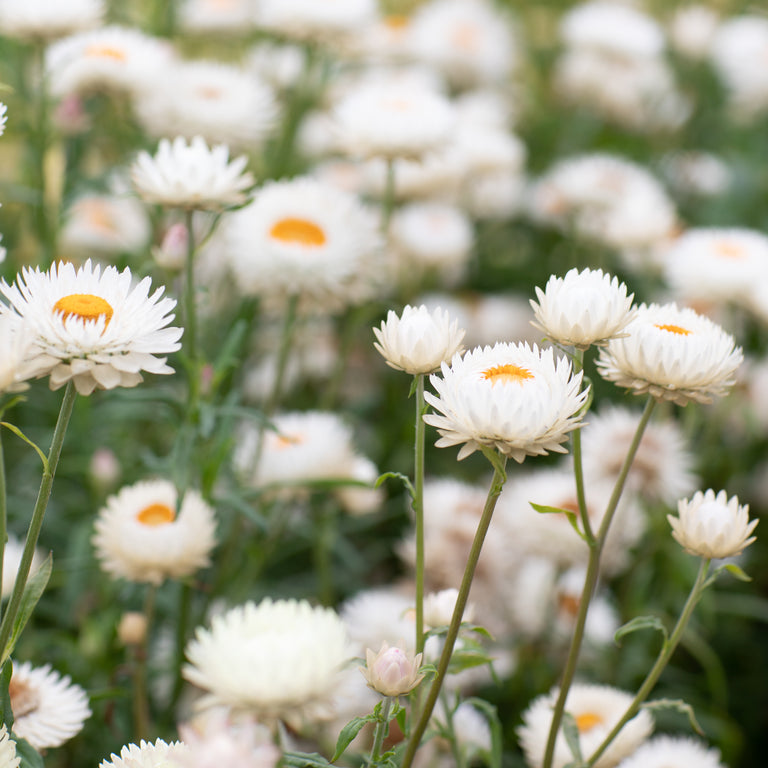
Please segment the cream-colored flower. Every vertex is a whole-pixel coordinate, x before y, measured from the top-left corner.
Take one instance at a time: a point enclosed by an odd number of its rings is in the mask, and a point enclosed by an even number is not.
[[[161,140],[156,154],[152,157],[146,152],[139,153],[131,169],[133,183],[139,195],[147,202],[166,206],[200,210],[219,210],[244,203],[246,199],[245,191],[254,183],[253,176],[244,170],[248,159],[243,155],[229,162],[229,148],[220,144],[209,149],[204,139],[198,135],[188,143],[180,135],[171,142],[166,139]]]
[[[120,386],[131,387],[143,381],[141,371],[159,374],[169,374],[174,372],[159,355],[178,351],[182,328],[166,327],[172,322],[175,300],[161,297],[164,289],[160,288],[149,296],[151,281],[148,276],[134,286],[129,268],[118,274],[116,267],[93,267],[89,260],[77,270],[72,263],[58,262],[47,272],[25,268],[13,286],[0,282],[0,290],[10,302],[10,307],[2,305],[0,312],[17,323],[26,323],[30,337],[30,347],[27,357],[29,375],[40,377],[50,374],[50,389],[58,389],[71,379],[80,394],[90,394],[95,388],[110,389]]]
[[[691,400],[706,403],[711,402],[713,396],[723,396],[734,383],[736,371],[743,359],[741,348],[735,346],[733,337],[712,321],[688,308],[679,308],[674,304],[642,304],[635,317],[626,328],[626,337],[614,340],[601,350],[596,366],[603,378],[641,394],[647,393],[659,400],[668,400],[683,406]]]
[[[0,28],[4,37],[17,38],[28,40],[47,41],[95,27],[101,23],[105,8],[103,0],[67,0],[67,2],[51,2],[51,0],[0,0]]]
[[[566,452],[562,445],[570,431],[578,427],[589,390],[581,391],[582,373],[572,374],[570,363],[564,358],[555,359],[553,349],[539,350],[535,345],[499,343],[492,347],[476,348],[463,356],[455,355],[450,366],[443,362],[442,376],[432,375],[430,381],[438,394],[425,393],[425,399],[438,412],[424,416],[425,422],[437,428],[441,436],[436,445],[440,447],[462,445],[458,458],[462,459],[484,446],[492,447],[521,463],[527,455],[544,455],[550,451]]]
[[[10,534],[5,544],[2,571],[2,585],[0,598],[4,600],[9,597],[12,593],[24,550],[24,542],[20,541],[15,535]],[[30,573],[34,573],[44,561],[44,556],[39,549],[35,549],[30,569]]]
[[[167,743],[158,738],[153,744],[142,740],[139,745],[131,744],[123,746],[119,755],[112,753],[109,760],[105,759],[100,764],[99,768],[182,768],[181,759],[187,754],[188,746],[180,742]]]
[[[16,743],[11,737],[4,723],[0,728],[0,765],[4,768],[18,768],[22,758],[16,754]]]
[[[292,39],[330,42],[346,39],[361,33],[377,16],[377,3],[373,0],[335,0],[331,2],[318,2],[314,0],[262,0],[257,4],[256,21],[258,26]]]
[[[407,694],[411,691],[424,679],[424,675],[419,673],[423,654],[412,656],[401,648],[396,646],[390,647],[385,641],[377,654],[369,648],[366,651],[366,666],[359,668],[367,682],[368,686],[384,696],[393,697]]]
[[[26,323],[20,323],[5,315],[0,315],[0,392],[12,392],[26,389],[25,379],[29,378],[35,372],[29,370],[28,361],[32,338]]]
[[[721,761],[719,751],[715,749],[710,749],[703,743],[691,738],[662,735],[653,738],[641,746],[630,756],[625,759],[619,764],[618,768],[693,768],[727,768]]]
[[[7,118],[7,108],[4,103],[0,102],[0,137],[4,131]]]
[[[531,323],[544,332],[551,341],[585,350],[592,345],[605,345],[610,339],[620,337],[633,315],[631,309],[633,294],[627,295],[627,287],[616,278],[597,270],[584,269],[581,273],[575,268],[568,271],[564,278],[550,277],[543,291],[536,286],[537,302],[530,300],[536,319]]]
[[[226,34],[236,36],[251,34],[255,23],[254,16],[254,0],[184,0],[178,10],[178,24],[186,32],[204,35],[219,34]]]
[[[95,521],[93,543],[103,570],[113,576],[137,582],[160,584],[166,578],[184,578],[209,564],[211,551],[215,545],[215,520],[213,511],[196,490],[187,490],[177,510],[178,495],[174,484],[163,480],[140,482],[123,488],[116,494],[108,498]]]
[[[721,490],[716,494],[711,488],[703,493],[698,490],[690,500],[686,499],[678,501],[678,518],[668,514],[667,518],[672,528],[674,537],[688,553],[705,558],[724,558],[738,555],[756,539],[751,535],[759,520],[750,521],[748,516],[749,506],[739,504],[738,497],[734,496],[729,499],[725,491]]]
[[[363,590],[345,601],[340,610],[340,614],[358,654],[362,655],[367,647],[379,647],[384,642],[402,647],[410,652],[415,651],[415,622],[413,598],[391,587]]]

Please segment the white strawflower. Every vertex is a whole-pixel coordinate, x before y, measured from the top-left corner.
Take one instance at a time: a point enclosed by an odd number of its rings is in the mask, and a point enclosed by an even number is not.
[[[378,10],[376,0],[335,0],[331,2],[318,2],[314,0],[260,0],[257,6],[256,21],[258,26],[292,39],[333,42],[340,38],[345,39],[362,33],[366,27],[376,19]]]
[[[196,490],[187,490],[177,513],[177,490],[172,483],[162,480],[140,482],[123,488],[116,494],[108,498],[95,521],[93,543],[102,569],[114,577],[124,578],[132,581],[159,584],[166,578],[184,578],[209,564],[211,551],[215,544],[215,523],[214,512]]]
[[[4,103],[0,102],[0,135],[2,135],[4,131],[7,118],[7,108]]]
[[[182,768],[181,760],[188,751],[188,746],[180,742],[167,743],[158,738],[153,744],[142,740],[139,745],[131,744],[123,746],[119,755],[112,753],[109,760],[105,759],[100,763],[99,768]]]
[[[250,172],[244,172],[248,158],[243,155],[229,162],[229,148],[220,144],[209,149],[204,139],[196,135],[189,143],[180,135],[171,142],[166,139],[161,140],[156,154],[152,157],[146,152],[139,153],[130,170],[134,186],[141,197],[147,202],[172,207],[202,210],[219,210],[226,207],[239,205],[246,201],[245,191],[255,182]]]
[[[0,728],[0,765],[4,768],[18,768],[21,761],[21,757],[16,755],[16,744],[10,735],[4,723]]]
[[[712,321],[688,308],[678,308],[674,303],[663,305],[653,304],[640,306],[635,317],[626,328],[627,336],[610,342],[600,353],[597,366],[603,378],[630,389],[636,394],[648,393],[659,400],[668,400],[683,406],[691,400],[704,403],[711,402],[713,396],[725,395],[735,380],[735,373],[743,358],[741,347],[735,347],[733,337]]]
[[[98,26],[101,22],[104,14],[104,0],[68,0],[64,2],[56,2],[52,0],[0,0],[0,28],[4,37],[26,39],[49,40]]]
[[[61,676],[47,665],[35,669],[28,661],[18,665],[14,664],[9,689],[14,721],[13,732],[25,739],[37,750],[59,746],[80,732],[85,721],[91,714],[86,693],[80,686],[73,684],[68,676]]]
[[[714,36],[721,22],[718,12],[707,5],[695,3],[677,8],[670,21],[669,35],[672,48],[681,55],[696,60],[705,59],[709,54]]]
[[[133,387],[142,381],[141,370],[158,374],[169,374],[174,372],[159,355],[178,351],[182,328],[167,327],[174,317],[175,299],[161,298],[164,288],[159,288],[149,295],[151,281],[148,276],[133,286],[131,272],[127,268],[119,273],[115,267],[93,267],[90,260],[76,270],[74,264],[58,262],[47,272],[25,268],[13,286],[0,282],[0,290],[10,302],[10,307],[0,306],[0,313],[27,324],[31,340],[28,361],[33,376],[50,375],[50,388],[56,390],[71,379],[80,394],[90,394],[95,388],[110,389],[119,386]]]
[[[551,275],[543,291],[536,286],[537,304],[534,300],[530,302],[535,314],[533,325],[543,331],[551,341],[583,350],[594,344],[603,346],[611,339],[621,337],[626,326],[632,318],[631,306],[634,294],[627,295],[627,287],[616,278],[597,270],[585,269],[580,272],[575,268],[568,271],[563,279]]]
[[[673,530],[673,536],[689,554],[705,558],[725,558],[740,554],[744,548],[756,540],[751,535],[759,520],[750,521],[748,515],[749,505],[740,505],[737,495],[729,499],[723,489],[716,494],[711,488],[704,492],[697,491],[691,499],[683,499],[678,502],[678,518],[668,514],[667,518]]]
[[[462,459],[484,446],[493,448],[521,463],[527,455],[544,455],[550,451],[566,452],[562,445],[570,431],[578,427],[581,419],[580,411],[587,398],[588,390],[580,391],[582,372],[572,375],[571,364],[564,358],[555,359],[553,349],[539,350],[536,345],[499,343],[492,347],[477,348],[461,356],[455,355],[450,366],[443,362],[442,376],[432,375],[430,380],[438,396],[425,392],[425,399],[440,413],[424,415],[425,422],[437,428],[441,436],[436,445],[440,447],[463,445],[457,458]]]
[[[424,623],[430,627],[440,627],[450,625],[458,596],[458,590],[454,588],[449,588],[427,594],[424,599]],[[465,606],[461,621],[472,621],[475,609],[474,604],[470,603]]]
[[[367,647],[380,647],[382,642],[403,647],[410,651],[415,651],[415,618],[413,598],[390,587],[365,590],[346,600],[340,609],[340,613],[358,655],[362,655]]]
[[[194,639],[188,644],[186,654],[190,663],[183,667],[184,678],[208,692],[200,702],[202,707],[221,704],[237,710],[245,710],[264,718],[297,718],[303,714],[311,718],[324,716],[329,698],[333,695],[341,667],[350,657],[350,647],[343,622],[332,609],[311,606],[307,601],[285,600],[272,601],[268,598],[257,604],[249,602],[213,619],[210,629],[198,628]]]
[[[443,362],[449,362],[457,352],[461,352],[464,330],[459,328],[457,320],[452,320],[447,312],[438,307],[431,311],[424,305],[417,307],[407,305],[400,316],[390,309],[386,321],[373,330],[377,340],[373,345],[391,367],[413,375],[429,373],[438,370]]]
[[[633,700],[632,695],[611,686],[580,684],[573,684],[569,690],[566,702],[566,710],[575,718],[579,734],[582,753],[586,758],[597,748],[620,719]],[[529,768],[541,768],[553,715],[553,708],[559,691],[554,689],[548,693],[537,697],[523,713],[523,724],[518,729],[518,734]],[[612,768],[622,759],[636,750],[650,735],[654,725],[652,715],[646,710],[642,710],[627,723],[604,753],[595,763],[595,768]],[[553,768],[562,768],[574,759],[567,744],[561,728],[556,738]]]
[[[427,153],[436,151],[446,144],[455,121],[455,112],[449,101],[435,90],[419,84],[395,79],[391,82],[377,82],[365,83],[349,91],[337,105],[334,112],[338,133],[339,144],[348,154],[365,158],[375,157],[417,159]]]
[[[715,749],[710,749],[703,743],[691,738],[661,735],[651,739],[639,747],[635,753],[625,759],[619,764],[618,768],[693,768],[727,768],[721,761],[719,752]]]
[[[32,338],[26,323],[20,323],[5,315],[0,315],[0,392],[14,392],[26,389],[25,380],[35,373],[28,364],[29,352]]]
[[[178,21],[180,28],[186,32],[203,34],[223,34],[242,35],[252,33],[254,25],[254,0],[184,0],[178,10]]]
[[[424,679],[424,675],[419,673],[423,655],[419,653],[414,656],[396,645],[391,647],[384,641],[378,654],[369,648],[366,651],[366,667],[359,667],[369,687],[386,697],[393,697],[407,694],[411,691]]]

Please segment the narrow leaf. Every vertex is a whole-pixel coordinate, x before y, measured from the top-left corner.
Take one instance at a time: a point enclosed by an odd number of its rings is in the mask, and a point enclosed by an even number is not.
[[[565,712],[562,718],[562,729],[567,744],[572,754],[578,763],[583,762],[583,757],[581,749],[579,731],[576,720],[572,714]]]
[[[318,753],[284,752],[280,761],[280,765],[289,768],[327,768],[332,764]]]
[[[489,702],[483,699],[475,697],[471,697],[465,701],[483,714],[489,727],[491,738],[491,748],[488,757],[489,768],[501,768],[502,764],[502,728],[496,707]]]
[[[339,759],[349,745],[367,723],[374,722],[379,718],[375,715],[366,715],[368,716],[355,717],[346,724],[342,729],[338,738],[334,754],[330,761],[333,762]]]
[[[663,635],[665,644],[668,639],[668,633],[667,629],[661,620],[655,616],[646,615],[636,617],[620,627],[615,633],[614,640],[617,645],[621,645],[620,640],[625,636],[634,632],[646,629],[653,629],[660,632]]]
[[[659,710],[671,710],[686,715],[692,728],[698,735],[702,736],[706,735],[695,717],[695,713],[691,705],[681,699],[674,700],[672,699],[659,699],[646,702],[641,707],[647,709],[654,711]]]
[[[6,726],[9,732],[12,730],[14,719],[11,704],[9,689],[12,672],[12,662],[9,658],[4,664],[0,673],[0,719]]]
[[[415,498],[415,490],[409,478],[404,474],[397,472],[386,472],[378,477],[374,484],[374,488],[379,488],[386,479],[399,479],[408,491],[411,498]]]
[[[2,649],[2,661],[6,660],[12,653],[16,643],[46,587],[52,571],[52,556],[50,553],[27,582],[21,600],[18,613],[14,619],[11,635],[9,639],[7,648]]]
[[[550,506],[537,504],[529,501],[529,503],[539,514],[561,514],[565,515],[569,523],[580,538],[589,544],[589,541],[579,527],[579,520],[578,516],[573,510]]]
[[[43,451],[16,426],[8,422],[0,422],[0,426],[4,426],[33,448],[36,451],[42,462],[45,472],[50,472],[48,460]]]
[[[44,762],[42,756],[24,739],[14,734],[13,737],[16,742],[16,755],[22,759],[18,768],[44,768]]]
[[[733,563],[730,563],[723,566],[725,570],[726,570],[739,580],[745,582],[751,582],[752,578],[747,574],[737,565]]]

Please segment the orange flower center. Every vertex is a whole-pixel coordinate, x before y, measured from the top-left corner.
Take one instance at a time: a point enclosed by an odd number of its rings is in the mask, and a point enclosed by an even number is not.
[[[222,94],[221,90],[212,86],[201,86],[197,88],[197,92],[200,97],[207,100],[215,100],[220,98]]]
[[[270,237],[285,243],[296,244],[312,247],[318,247],[326,244],[326,237],[324,231],[316,224],[308,220],[297,218],[285,218],[275,223],[270,230]]]
[[[127,61],[127,57],[124,51],[107,45],[101,45],[95,44],[88,47],[85,51],[85,56],[95,58],[106,58],[121,62]]]
[[[64,320],[72,317],[76,317],[84,321],[95,321],[101,316],[105,316],[105,329],[113,315],[113,308],[107,301],[98,296],[90,294],[72,294],[61,298],[53,305],[54,312],[61,312]]]
[[[576,618],[578,614],[580,605],[580,600],[578,597],[571,595],[561,595],[558,599],[558,604],[561,611],[562,611],[572,618]],[[579,730],[583,730],[581,727]]]
[[[384,18],[384,24],[389,28],[393,30],[401,30],[408,26],[409,22],[409,17],[404,14],[390,14]]]
[[[726,241],[719,242],[715,248],[717,255],[727,259],[740,259],[744,257],[744,249],[739,245],[735,243]]]
[[[280,434],[276,436],[276,448],[279,450],[285,450],[300,444],[304,441],[301,435]]]
[[[586,712],[586,713],[576,716],[575,720],[580,733],[584,733],[603,723],[603,719],[601,716],[591,712]]]
[[[137,521],[144,525],[154,527],[164,525],[173,522],[176,516],[175,511],[167,505],[158,503],[153,503],[141,510],[136,516]]]
[[[534,375],[527,369],[511,364],[502,364],[487,369],[482,372],[482,375],[485,380],[490,380],[493,386],[497,383],[521,383],[525,380],[534,378]]]
[[[691,334],[691,331],[680,326],[675,325],[671,324],[655,324],[655,327],[668,332],[679,335],[686,336]]]

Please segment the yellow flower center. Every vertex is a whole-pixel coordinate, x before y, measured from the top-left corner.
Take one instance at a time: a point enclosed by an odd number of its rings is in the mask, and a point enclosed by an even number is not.
[[[286,450],[305,441],[301,435],[280,434],[276,436],[276,443],[275,447],[279,450]]]
[[[534,375],[527,369],[511,364],[502,364],[487,369],[482,372],[483,379],[491,381],[492,386],[498,383],[508,384],[509,383],[521,383],[525,380],[534,378]]]
[[[85,51],[85,56],[93,58],[106,58],[114,60],[114,61],[123,62],[127,60],[127,56],[123,50],[105,45],[94,44],[88,47]]]
[[[64,320],[74,316],[84,321],[96,320],[101,316],[105,316],[105,329],[113,315],[113,308],[107,301],[98,296],[90,294],[72,294],[61,298],[55,303],[53,308],[55,312],[61,312]]]
[[[384,23],[389,29],[398,31],[407,27],[409,23],[409,17],[404,14],[390,14],[384,18]]]
[[[284,218],[275,223],[270,230],[270,237],[285,243],[296,244],[312,247],[318,247],[324,245],[326,241],[326,236],[323,230],[313,222],[298,218]]]
[[[658,329],[662,330],[678,335],[686,336],[691,334],[693,332],[678,325],[668,324],[654,324]]]
[[[586,712],[586,713],[576,716],[575,720],[576,720],[577,727],[580,733],[585,733],[597,726],[603,723],[603,719],[601,716],[591,712]]]
[[[717,255],[727,259],[740,259],[744,257],[745,253],[743,247],[735,243],[727,241],[723,241],[718,243],[715,250],[716,250]]]
[[[144,508],[136,515],[136,519],[142,524],[147,526],[154,527],[164,525],[174,521],[176,516],[175,511],[167,505],[158,503],[154,503]]]
[[[17,719],[29,714],[38,708],[40,701],[39,693],[37,689],[25,681],[15,680],[12,676],[9,686],[9,692],[11,703],[11,707],[14,717]]]

